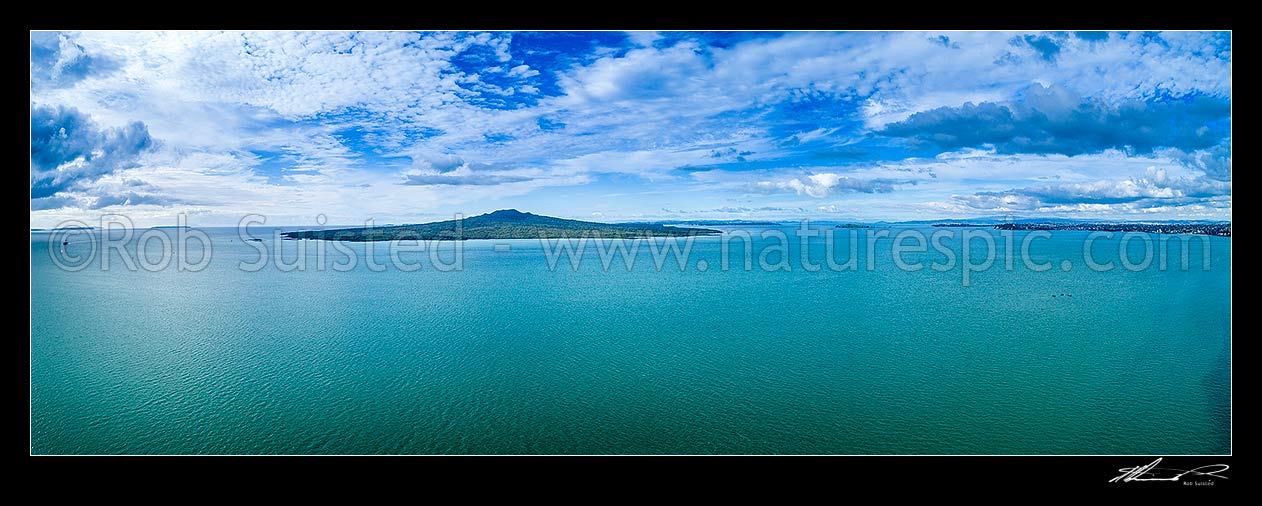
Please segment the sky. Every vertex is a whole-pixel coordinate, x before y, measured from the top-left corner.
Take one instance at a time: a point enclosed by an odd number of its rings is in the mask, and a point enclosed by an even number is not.
[[[52,227],[68,219],[96,223],[103,214],[123,214],[140,226],[173,225],[180,212],[195,226],[234,226],[246,215],[264,215],[269,225],[417,223],[510,208],[552,216],[599,221],[694,220],[912,220],[1004,216],[1129,220],[1231,220],[1231,34],[1227,32],[302,32],[102,32],[30,32],[31,227]]]

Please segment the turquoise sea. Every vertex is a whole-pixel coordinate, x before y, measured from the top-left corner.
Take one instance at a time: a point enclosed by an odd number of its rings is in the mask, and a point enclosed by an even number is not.
[[[1083,265],[1084,232],[1061,232],[1033,244],[1031,257],[1057,266],[1045,272],[1004,268],[1004,256],[964,287],[960,265],[947,272],[899,270],[893,262],[888,238],[877,243],[870,272],[862,240],[857,271],[803,270],[794,229],[788,226],[791,271],[744,270],[740,240],[733,245],[730,271],[721,269],[720,238],[698,238],[683,272],[670,259],[659,272],[646,251],[629,272],[618,258],[607,272],[591,251],[576,272],[564,258],[553,272],[539,240],[467,241],[462,270],[441,273],[421,251],[401,254],[423,264],[416,272],[372,271],[364,260],[345,273],[308,262],[305,270],[281,271],[272,262],[255,273],[239,269],[276,242],[243,243],[234,229],[203,229],[214,239],[210,265],[200,272],[127,270],[116,251],[108,271],[97,260],[80,271],[61,270],[50,258],[49,233],[31,233],[31,451],[36,454],[1194,454],[1230,453],[1231,239],[1211,237],[1211,269],[1202,271],[1200,242],[1191,241],[1189,271],[1179,269],[1177,239],[1171,248],[1173,268],[1095,272]],[[281,241],[284,260],[318,256],[314,242]],[[1099,259],[1117,258],[1119,236],[1095,243]],[[835,256],[842,263],[849,257],[848,231],[837,229]],[[77,255],[91,250],[85,235],[65,247]],[[374,244],[376,264],[390,264],[385,243]],[[824,242],[816,237],[809,247],[813,260],[823,260]],[[946,261],[932,249],[905,258]],[[769,240],[757,239],[755,256]],[[447,242],[439,258],[452,256]]]

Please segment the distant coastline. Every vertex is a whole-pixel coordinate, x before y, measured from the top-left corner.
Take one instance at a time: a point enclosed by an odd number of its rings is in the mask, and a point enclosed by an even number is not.
[[[1162,234],[1186,234],[1231,237],[1231,223],[1129,223],[1125,222],[1043,223],[1031,222],[1024,223],[973,224],[969,223],[941,223],[931,225],[935,227],[962,228],[991,228],[1001,230],[1040,230],[1044,231],[1067,230],[1116,232],[1140,232]]]
[[[88,226],[84,227],[76,226],[69,227],[40,228],[31,228],[29,232],[46,232],[65,231],[88,230],[95,230],[97,227]]]

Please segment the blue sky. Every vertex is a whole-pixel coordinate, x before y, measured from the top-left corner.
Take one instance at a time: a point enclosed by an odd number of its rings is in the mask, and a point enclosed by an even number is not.
[[[721,32],[437,32],[111,32],[31,32],[31,222],[39,228],[72,218],[94,222],[102,213],[124,213],[141,225],[170,225],[181,212],[195,225],[235,225],[245,214],[265,214],[269,224],[312,224],[319,213],[338,224],[419,222],[508,208],[590,220],[771,219],[899,220],[1012,215],[1138,220],[1231,218],[1231,41],[1229,32]]]

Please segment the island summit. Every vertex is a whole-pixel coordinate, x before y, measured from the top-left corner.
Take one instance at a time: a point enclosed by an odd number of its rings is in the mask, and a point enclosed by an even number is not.
[[[420,224],[367,228],[351,228],[286,232],[281,235],[287,239],[311,239],[356,242],[406,240],[526,239],[547,238],[587,238],[626,239],[653,237],[681,237],[720,234],[718,230],[670,226],[646,223],[601,223],[557,218],[522,212],[515,209],[508,209],[462,219]]]

